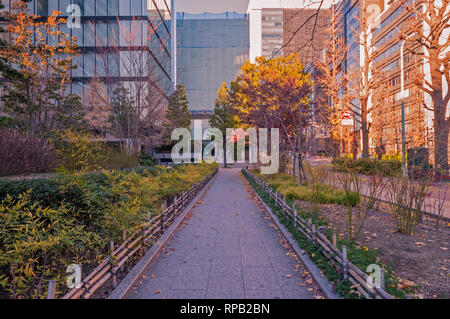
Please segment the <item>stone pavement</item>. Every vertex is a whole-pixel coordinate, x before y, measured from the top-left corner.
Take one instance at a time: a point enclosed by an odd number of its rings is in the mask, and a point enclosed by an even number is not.
[[[300,275],[303,269],[282,242],[284,238],[272,227],[271,222],[258,208],[245,188],[238,169],[222,169],[209,190],[197,207],[193,209],[191,218],[179,229],[167,245],[165,250],[149,268],[141,282],[130,293],[129,298],[140,299],[166,298],[171,299],[274,299],[278,298],[293,299],[314,298],[313,292],[309,285],[304,282]]]

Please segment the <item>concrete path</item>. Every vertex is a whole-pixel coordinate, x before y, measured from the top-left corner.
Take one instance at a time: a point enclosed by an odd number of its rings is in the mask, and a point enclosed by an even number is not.
[[[140,299],[160,298],[177,299],[222,299],[245,299],[249,298],[264,299],[287,298],[291,299],[310,298],[314,297],[310,280],[303,281],[301,275],[304,270],[297,262],[278,231],[273,228],[272,221],[258,209],[245,188],[238,169],[222,169],[217,178],[198,206],[193,210],[192,217],[177,232],[168,244],[166,249],[150,267],[142,280],[131,293],[129,298]]]

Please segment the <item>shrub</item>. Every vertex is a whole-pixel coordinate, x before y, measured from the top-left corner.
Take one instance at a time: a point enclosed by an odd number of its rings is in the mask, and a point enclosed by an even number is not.
[[[414,236],[417,225],[421,222],[421,210],[427,194],[429,185],[427,179],[413,179],[402,177],[401,178],[391,177],[387,184],[387,197],[397,228],[401,233]]]
[[[142,166],[153,166],[157,165],[157,159],[154,157],[146,153],[141,153],[139,156],[139,164]]]
[[[396,176],[401,175],[401,161],[396,158],[391,159],[387,160],[371,159],[361,159],[355,160],[347,158],[335,158],[332,163],[334,170],[341,172],[345,172],[350,170],[364,175],[373,175],[381,173],[385,176]]]
[[[0,176],[6,176],[23,174],[47,172],[53,168],[56,160],[56,156],[54,147],[50,141],[33,136],[27,135],[22,136],[17,132],[13,130],[0,129]]]
[[[123,229],[129,234],[141,228],[149,213],[153,216],[159,215],[162,202],[190,188],[193,183],[198,183],[207,175],[213,172],[217,165],[200,164],[196,165],[185,165],[168,170],[160,167],[129,169],[118,171],[61,176],[56,178],[25,181],[0,180],[0,285],[15,298],[43,298],[46,289],[45,284],[50,279],[58,279],[58,293],[62,293],[66,289],[64,284],[65,268],[72,263],[84,264],[86,271],[95,266],[105,257],[109,241],[121,242]]]
[[[68,130],[60,135],[57,141],[57,145],[58,161],[61,169],[70,171],[83,172],[96,171],[102,168],[101,164],[107,162],[107,151],[104,143],[94,141],[90,135],[71,131],[72,130]]]
[[[10,195],[0,203],[0,252],[0,285],[11,294],[12,298],[27,297],[36,298],[43,297],[46,291],[44,278],[52,277],[57,278],[63,275],[66,266],[70,264],[69,256],[82,258],[84,251],[83,247],[90,247],[96,240],[93,234],[85,232],[83,227],[76,225],[74,220],[64,206],[57,209],[45,208],[30,200],[29,192],[20,195],[15,201]]]
[[[352,193],[347,197],[344,191],[325,184],[316,183],[310,186],[306,186],[304,185],[300,186],[295,183],[290,175],[281,173],[270,175],[262,175],[255,171],[251,172],[257,175],[268,183],[269,186],[283,194],[287,199],[309,201],[313,203],[326,204],[338,204],[343,205],[347,203],[347,199],[354,207],[359,201],[359,197],[356,193]]]

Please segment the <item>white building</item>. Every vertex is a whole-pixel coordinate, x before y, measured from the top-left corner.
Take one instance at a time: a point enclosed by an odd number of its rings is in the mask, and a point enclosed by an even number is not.
[[[283,37],[283,9],[319,8],[320,0],[250,0],[247,12],[250,21],[250,62],[255,62],[256,57],[261,56],[271,57],[273,55],[279,56],[282,55]],[[330,0],[325,0],[321,8],[328,8],[331,2]]]

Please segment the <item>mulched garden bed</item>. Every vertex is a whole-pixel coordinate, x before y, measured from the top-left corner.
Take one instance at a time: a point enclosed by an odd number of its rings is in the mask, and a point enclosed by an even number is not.
[[[358,239],[357,243],[372,250],[379,250],[379,256],[382,262],[392,268],[395,275],[401,279],[399,285],[406,287],[417,287],[415,296],[419,298],[450,298],[450,224],[442,225],[437,231],[433,224],[424,223],[418,226],[414,236],[405,235],[398,232],[393,217],[385,206],[379,209],[370,214]],[[335,204],[313,204],[309,202],[296,201],[300,208],[308,212],[315,208],[331,225],[336,227],[338,234],[342,239],[345,235],[346,208]]]

